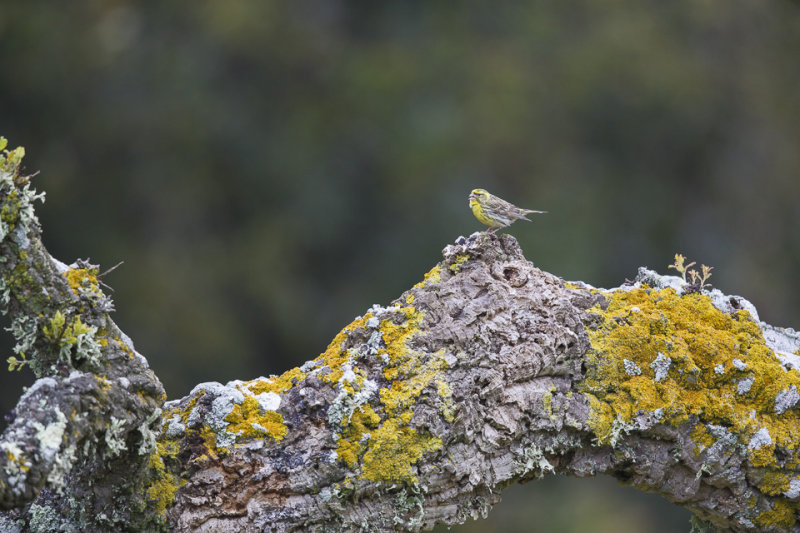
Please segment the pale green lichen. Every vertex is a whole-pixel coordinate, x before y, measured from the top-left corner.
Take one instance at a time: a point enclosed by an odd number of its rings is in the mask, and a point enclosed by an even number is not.
[[[62,451],[56,455],[52,468],[48,475],[47,479],[50,487],[55,489],[60,493],[66,485],[66,477],[72,469],[75,462],[77,449],[75,444],[71,444]]]
[[[33,362],[25,356],[33,349],[34,344],[37,339],[38,323],[35,319],[27,315],[19,315],[14,318],[9,329],[15,338],[16,342],[13,351],[22,358],[19,361],[15,356],[8,357],[9,371],[21,369],[24,364]]]
[[[145,455],[149,454],[156,449],[157,443],[156,435],[150,428],[151,424],[160,418],[163,412],[161,408],[156,408],[148,417],[147,419],[140,424],[138,430],[141,435],[141,442],[137,451],[138,455]]]
[[[7,533],[22,533],[24,525],[26,525],[23,519],[14,519],[3,516],[0,516],[0,531]],[[33,531],[37,531],[32,528],[31,529]]]
[[[122,451],[126,451],[127,447],[125,440],[125,421],[117,418],[112,415],[104,435],[105,447],[105,453],[107,457],[114,457],[120,455]]]
[[[79,315],[69,319],[60,311],[56,311],[53,317],[43,325],[42,332],[45,338],[59,348],[58,357],[72,365],[76,362],[87,361],[96,364],[101,358],[101,346],[96,336],[98,328],[83,323]]]
[[[535,474],[538,478],[547,473],[553,473],[554,469],[552,465],[546,458],[542,449],[536,445],[533,444],[524,450],[522,458],[515,463],[516,465],[514,472],[515,476],[525,477],[531,474]]]
[[[64,433],[67,426],[67,417],[56,407],[54,411],[56,416],[56,420],[50,424],[44,425],[39,422],[33,422],[33,426],[36,430],[36,437],[39,441],[39,450],[45,460],[51,461],[62,445]]]
[[[416,531],[423,525],[425,512],[424,503],[424,497],[427,492],[427,488],[416,483],[413,483],[400,489],[395,500],[395,510],[397,514],[393,518],[393,522],[400,530],[409,531]],[[411,514],[407,519],[403,517]]]
[[[46,505],[39,505],[34,503],[31,506],[28,513],[30,517],[30,521],[29,526],[31,531],[39,533],[47,533],[56,531],[68,533],[76,531],[74,527],[63,519],[57,511]]]
[[[18,176],[20,164],[25,155],[24,147],[19,147],[13,150],[6,150],[7,142],[5,138],[0,137],[0,196],[4,196],[5,200],[0,207],[0,241],[6,238],[18,225],[26,227],[32,224],[38,225],[38,220],[34,213],[33,202],[37,200],[44,201],[44,193],[38,193],[30,188],[29,178]],[[24,240],[24,235],[19,237]]]

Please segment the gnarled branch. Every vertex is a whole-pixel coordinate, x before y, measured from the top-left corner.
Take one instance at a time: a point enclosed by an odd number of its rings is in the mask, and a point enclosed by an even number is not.
[[[17,418],[0,440],[8,455],[1,477],[7,522],[24,516],[26,529],[55,525],[64,530],[100,530],[112,522],[133,529],[161,527],[179,531],[415,531],[485,515],[505,486],[551,474],[582,476],[605,474],[689,508],[715,529],[738,531],[795,531],[800,493],[798,403],[800,334],[759,322],[755,309],[748,301],[641,268],[636,280],[610,291],[564,280],[533,267],[512,237],[476,233],[445,248],[443,261],[387,307],[375,306],[346,326],[319,357],[282,375],[245,381],[200,384],[186,397],[160,406],[161,388],[144,361],[108,317],[110,305],[97,286],[91,266],[62,267],[43,251],[31,210],[27,230],[15,221],[0,245],[7,302],[22,344],[41,380],[21,398]],[[0,199],[5,206],[24,185],[7,158]],[[158,423],[155,439],[147,428]]]

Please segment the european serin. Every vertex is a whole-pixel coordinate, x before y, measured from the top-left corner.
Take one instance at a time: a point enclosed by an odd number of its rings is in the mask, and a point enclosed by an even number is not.
[[[469,204],[475,217],[481,222],[489,227],[488,233],[492,233],[496,230],[508,226],[517,220],[521,219],[530,221],[525,215],[532,213],[547,213],[544,211],[540,211],[524,209],[518,207],[498,197],[491,194],[483,189],[473,189],[469,197]]]

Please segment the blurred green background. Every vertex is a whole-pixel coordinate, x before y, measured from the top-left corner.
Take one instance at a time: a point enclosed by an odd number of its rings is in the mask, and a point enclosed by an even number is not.
[[[510,229],[539,268],[599,286],[616,286],[643,264],[665,272],[675,251],[714,267],[713,285],[754,301],[764,321],[800,327],[800,9],[797,3],[735,0],[522,2],[213,1],[140,3],[117,1],[37,3],[4,0],[0,6],[0,134],[27,148],[26,170],[41,171],[35,182],[48,196],[39,212],[48,249],[65,262],[88,257],[105,267],[126,262],[105,280],[115,288],[116,318],[163,381],[171,398],[182,397],[198,382],[243,379],[280,372],[318,355],[341,327],[375,303],[387,303],[420,279],[454,238],[482,229],[466,207],[469,190],[481,186],[522,206],[550,212]],[[451,531],[688,531],[688,513],[657,498],[618,487],[612,479],[550,479],[511,489],[486,520],[455,527]],[[2,408],[7,412],[32,377],[28,371],[2,376]]]

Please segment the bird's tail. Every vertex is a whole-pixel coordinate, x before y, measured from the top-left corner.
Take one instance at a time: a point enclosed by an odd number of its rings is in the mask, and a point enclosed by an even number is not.
[[[538,214],[543,214],[547,213],[546,211],[530,210],[526,209],[522,209],[522,215],[520,218],[523,220],[530,221],[530,220],[526,215],[531,213]]]

